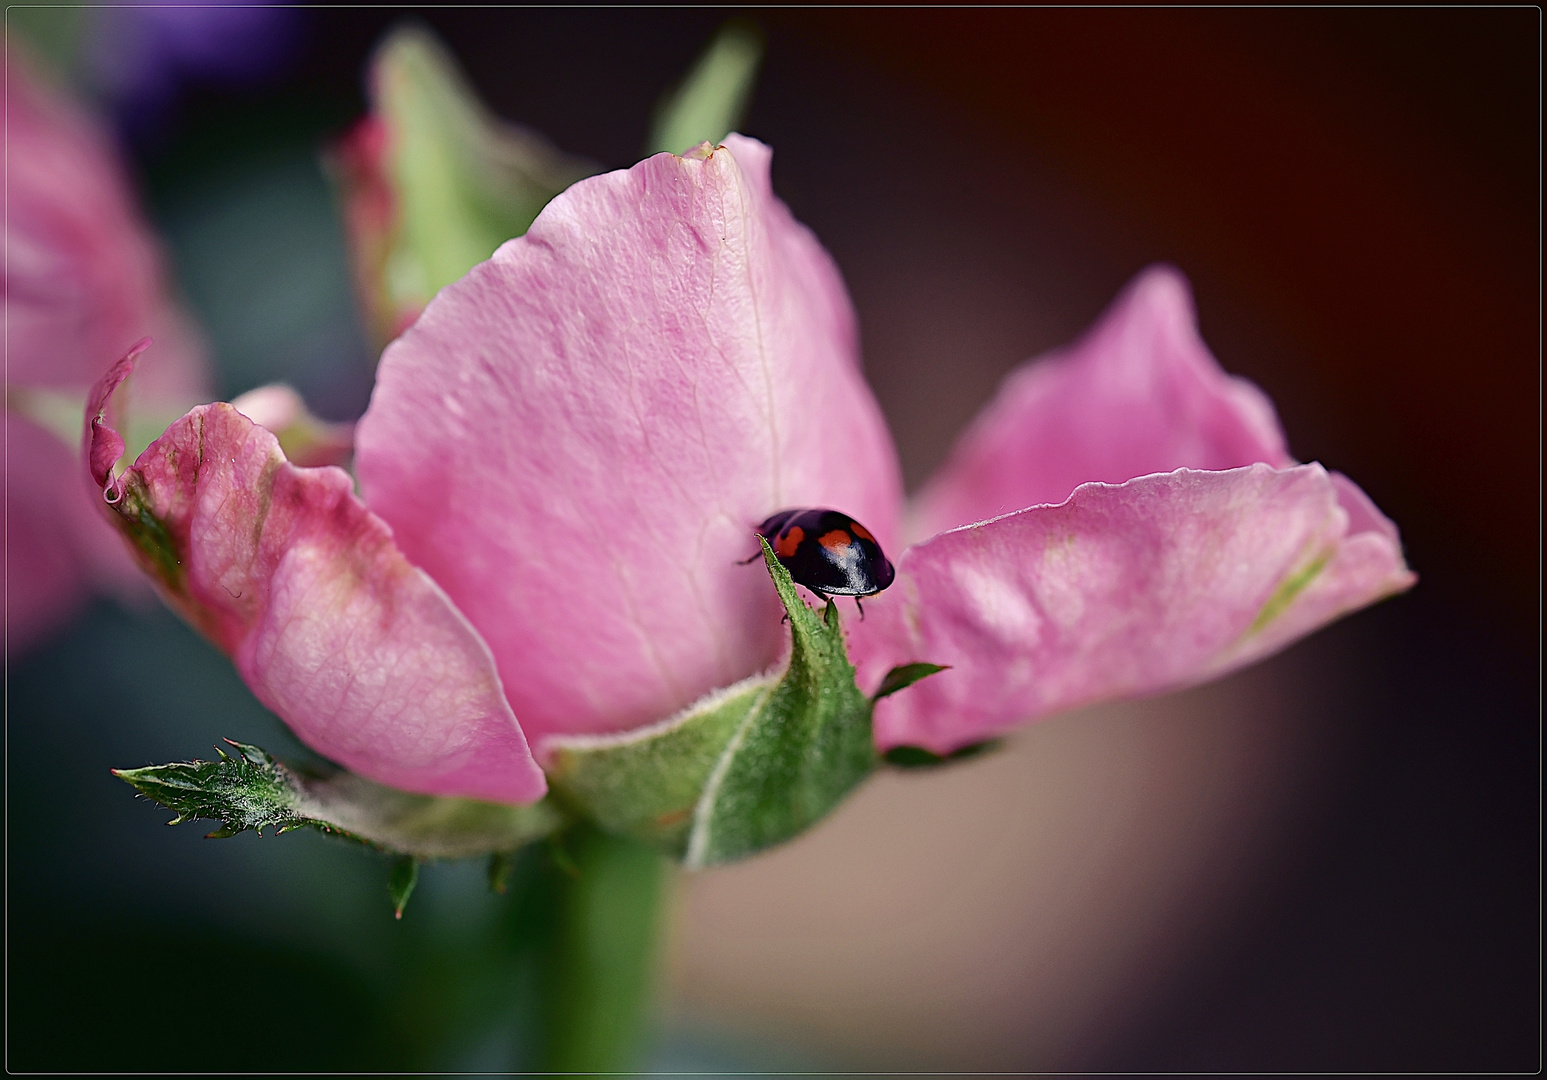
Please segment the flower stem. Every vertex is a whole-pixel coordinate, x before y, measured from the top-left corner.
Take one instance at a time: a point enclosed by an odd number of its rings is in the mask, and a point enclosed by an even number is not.
[[[563,833],[537,884],[537,903],[544,925],[537,951],[539,1037],[534,1065],[539,1071],[628,1071],[639,1067],[646,1042],[655,977],[663,888],[667,875],[666,861],[653,849],[582,824]]]

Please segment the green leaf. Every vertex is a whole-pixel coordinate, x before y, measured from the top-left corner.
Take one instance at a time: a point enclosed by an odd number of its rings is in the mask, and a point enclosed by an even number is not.
[[[762,53],[762,37],[754,26],[734,20],[724,25],[684,80],[658,104],[647,153],[681,153],[705,141],[716,144],[741,123],[749,100]]]
[[[565,817],[549,800],[526,806],[509,806],[464,799],[418,795],[387,787],[345,771],[321,778],[297,774],[258,747],[226,740],[236,753],[220,752],[219,760],[187,762],[112,772],[148,797],[176,812],[172,825],[197,818],[222,822],[210,837],[228,837],[245,830],[272,827],[279,833],[304,826],[356,840],[386,851],[426,859],[460,858],[514,850],[555,830]]]
[[[609,830],[659,845],[694,868],[740,858],[799,834],[821,818],[874,769],[876,762],[871,733],[871,701],[858,690],[844,647],[837,606],[830,602],[820,618],[799,598],[789,574],[763,540],[764,559],[791,622],[792,650],[787,668],[779,675],[756,677],[710,695],[680,715],[655,726],[618,736],[551,739],[547,744],[549,774],[555,797]]]
[[[930,663],[918,662],[893,667],[884,677],[880,686],[871,699],[876,701],[905,688],[929,676],[948,669],[950,665],[938,665]]]
[[[1003,744],[1002,740],[992,739],[962,747],[946,755],[940,755],[919,746],[896,746],[885,752],[883,759],[890,766],[906,769],[932,768],[973,758],[1000,749]]]
[[[388,892],[394,907],[394,917],[399,920],[417,884],[419,875],[419,860],[411,856],[402,856],[394,861],[388,880]]]

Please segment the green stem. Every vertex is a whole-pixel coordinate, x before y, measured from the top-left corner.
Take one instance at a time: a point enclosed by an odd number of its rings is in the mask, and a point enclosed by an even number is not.
[[[667,865],[655,849],[581,825],[569,829],[555,841],[560,849],[544,862],[533,896],[538,933],[536,952],[538,1035],[534,1069],[547,1072],[629,1071],[641,1066],[651,1012]]]

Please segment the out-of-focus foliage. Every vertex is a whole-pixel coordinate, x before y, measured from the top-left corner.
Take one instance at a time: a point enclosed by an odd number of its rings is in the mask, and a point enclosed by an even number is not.
[[[734,21],[724,26],[680,85],[659,103],[648,147],[649,152],[680,153],[704,141],[716,143],[740,125],[748,105],[763,52],[762,37],[752,25]]]
[[[482,104],[449,51],[427,30],[411,25],[395,31],[378,49],[371,66],[372,113],[339,145],[333,168],[340,184],[357,285],[373,334],[382,345],[406,327],[435,293],[490,256],[502,242],[524,233],[539,211],[556,194],[597,167],[559,151],[537,133],[499,119]]]

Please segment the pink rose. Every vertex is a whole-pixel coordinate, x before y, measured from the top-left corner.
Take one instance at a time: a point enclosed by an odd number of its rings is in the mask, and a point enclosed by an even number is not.
[[[770,190],[768,148],[736,135],[720,147],[666,155],[576,183],[547,206],[528,231],[442,291],[383,356],[371,405],[356,431],[357,499],[344,472],[290,465],[271,435],[225,404],[202,406],[182,418],[120,477],[110,475],[120,449],[103,413],[131,358],[104,377],[92,402],[94,474],[171,601],[232,655],[250,686],[313,748],[363,775],[410,790],[510,802],[533,801],[546,787],[528,740],[638,729],[777,663],[785,642],[779,602],[762,569],[737,564],[757,549],[753,526],[787,506],[832,506],[862,521],[897,562],[896,583],[843,624],[862,690],[871,693],[891,666],[921,660],[952,667],[875,706],[876,743],[951,751],[1057,709],[1198,682],[1265,655],[1335,617],[1411,585],[1394,528],[1346,478],[1290,460],[1269,401],[1250,384],[1224,376],[1197,337],[1187,287],[1173,270],[1146,271],[1078,345],[1015,373],[906,515],[893,445],[860,369],[854,317],[836,266]]]

